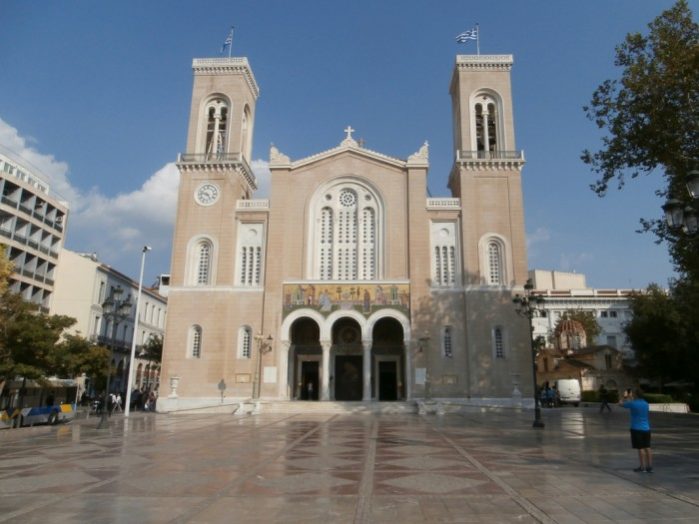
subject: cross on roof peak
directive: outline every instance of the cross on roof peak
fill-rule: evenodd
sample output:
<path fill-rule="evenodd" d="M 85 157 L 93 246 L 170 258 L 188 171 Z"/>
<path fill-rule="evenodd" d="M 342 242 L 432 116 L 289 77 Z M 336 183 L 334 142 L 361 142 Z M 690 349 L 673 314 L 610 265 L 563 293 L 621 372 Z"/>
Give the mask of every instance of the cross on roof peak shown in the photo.
<path fill-rule="evenodd" d="M 346 140 L 352 140 L 352 138 L 351 134 L 356 130 L 352 128 L 352 127 L 348 125 L 344 130 L 347 134 Z"/>

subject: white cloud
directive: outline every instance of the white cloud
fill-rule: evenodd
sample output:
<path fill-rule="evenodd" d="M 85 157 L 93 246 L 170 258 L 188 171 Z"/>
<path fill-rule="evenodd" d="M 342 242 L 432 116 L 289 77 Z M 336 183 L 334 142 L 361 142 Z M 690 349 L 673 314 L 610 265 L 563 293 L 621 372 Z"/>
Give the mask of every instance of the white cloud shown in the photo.
<path fill-rule="evenodd" d="M 540 244 L 544 244 L 550 240 L 551 236 L 550 232 L 547 228 L 539 227 L 532 233 L 527 234 L 526 240 L 527 244 L 527 248 L 529 252 L 535 250 Z"/>
<path fill-rule="evenodd" d="M 77 251 L 96 252 L 101 260 L 129 275 L 135 275 L 138 258 L 136 254 L 144 244 L 150 244 L 159 255 L 157 261 L 157 272 L 168 272 L 173 228 L 176 210 L 179 173 L 174 163 L 168 163 L 146 180 L 139 189 L 113 196 L 104 195 L 97 187 L 86 192 L 72 185 L 68 177 L 69 167 L 66 162 L 57 161 L 53 155 L 41 153 L 35 149 L 36 141 L 20 135 L 16 129 L 0 119 L 0 151 L 26 166 L 28 170 L 48 180 L 52 192 L 70 205 L 66 243 L 69 248 Z"/>

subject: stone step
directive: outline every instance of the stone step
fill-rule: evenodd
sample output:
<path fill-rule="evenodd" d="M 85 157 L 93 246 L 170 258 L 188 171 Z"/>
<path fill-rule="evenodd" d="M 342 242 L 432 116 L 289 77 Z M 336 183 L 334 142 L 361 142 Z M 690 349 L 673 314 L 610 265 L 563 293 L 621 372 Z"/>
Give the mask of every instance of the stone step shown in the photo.
<path fill-rule="evenodd" d="M 343 402 L 337 401 L 269 401 L 261 400 L 259 407 L 259 413 L 322 413 L 345 414 L 374 414 L 381 413 L 385 414 L 396 413 L 417 413 L 417 408 L 415 402 L 364 402 L 358 401 L 354 402 L 350 401 Z"/>

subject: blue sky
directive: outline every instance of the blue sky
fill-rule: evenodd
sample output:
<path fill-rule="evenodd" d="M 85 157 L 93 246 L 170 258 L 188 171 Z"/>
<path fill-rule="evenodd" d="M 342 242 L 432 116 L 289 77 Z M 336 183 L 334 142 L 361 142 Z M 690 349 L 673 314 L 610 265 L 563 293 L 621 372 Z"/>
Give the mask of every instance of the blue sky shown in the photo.
<path fill-rule="evenodd" d="M 613 66 L 614 48 L 629 31 L 646 31 L 648 22 L 674 2 L 667 0 L 514 1 L 337 1 L 327 0 L 189 1 L 51 2 L 2 0 L 0 42 L 0 150 L 31 163 L 50 180 L 53 188 L 72 204 L 65 247 L 78 251 L 97 252 L 101 260 L 136 278 L 143 243 L 154 245 L 146 266 L 146 282 L 169 270 L 171 236 L 175 210 L 177 173 L 172 162 L 184 150 L 190 102 L 192 57 L 217 57 L 230 25 L 235 25 L 233 56 L 248 56 L 261 91 L 257 106 L 254 143 L 255 168 L 263 186 L 270 142 L 294 160 L 338 145 L 344 135 L 342 131 L 349 123 L 368 148 L 393 156 L 408 157 L 427 139 L 430 144 L 429 188 L 433 196 L 448 196 L 446 182 L 453 158 L 448 86 L 456 54 L 475 54 L 475 44 L 457 45 L 453 37 L 479 22 L 481 54 L 514 54 L 512 77 L 517 145 L 527 156 L 523 179 L 530 268 L 585 272 L 590 287 L 642 287 L 653 281 L 664 285 L 673 273 L 665 245 L 655 245 L 653 236 L 637 234 L 640 217 L 659 217 L 661 203 L 654 195 L 660 177 L 632 180 L 623 191 L 612 190 L 601 200 L 589 188 L 595 177 L 579 159 L 581 149 L 598 147 L 601 134 L 581 111 L 598 83 L 619 73 Z M 696 14 L 699 0 L 689 2 Z"/>

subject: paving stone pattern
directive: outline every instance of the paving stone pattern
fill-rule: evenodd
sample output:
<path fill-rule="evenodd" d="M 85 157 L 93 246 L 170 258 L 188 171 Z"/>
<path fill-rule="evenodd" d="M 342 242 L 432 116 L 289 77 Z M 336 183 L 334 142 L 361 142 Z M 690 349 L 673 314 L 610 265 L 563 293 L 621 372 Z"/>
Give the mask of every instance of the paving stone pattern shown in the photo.
<path fill-rule="evenodd" d="M 423 522 L 655 522 L 699 522 L 699 416 L 652 414 L 655 474 L 634 474 L 637 459 L 629 444 L 627 414 L 618 409 L 610 414 L 599 414 L 592 408 L 544 410 L 545 430 L 531 429 L 532 412 L 475 410 L 440 417 L 411 415 L 265 414 L 253 416 L 135 414 L 128 420 L 112 417 L 109 430 L 95 430 L 96 419 L 82 420 L 63 426 L 26 428 L 0 431 L 0 522 L 44 523 L 257 522 L 313 523 L 358 522 L 414 523 Z"/>

